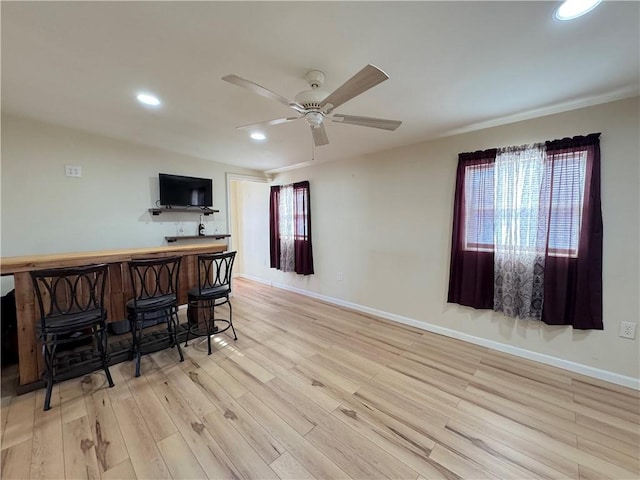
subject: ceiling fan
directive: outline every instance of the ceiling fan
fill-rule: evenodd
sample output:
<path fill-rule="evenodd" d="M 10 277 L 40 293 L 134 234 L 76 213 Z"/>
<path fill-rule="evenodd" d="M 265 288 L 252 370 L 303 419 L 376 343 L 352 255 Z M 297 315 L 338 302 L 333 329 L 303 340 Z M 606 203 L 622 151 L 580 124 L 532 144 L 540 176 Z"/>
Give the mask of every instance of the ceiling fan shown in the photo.
<path fill-rule="evenodd" d="M 221 78 L 230 83 L 250 90 L 255 93 L 279 102 L 298 112 L 300 116 L 282 118 L 240 126 L 236 128 L 246 129 L 289 122 L 304 118 L 311 128 L 315 146 L 327 145 L 329 141 L 324 126 L 324 120 L 329 119 L 334 122 L 364 126 L 394 131 L 401 125 L 401 121 L 334 113 L 334 109 L 371 88 L 388 79 L 388 75 L 377 67 L 369 64 L 361 70 L 330 94 L 320 89 L 326 76 L 320 71 L 314 70 L 307 72 L 305 79 L 312 89 L 299 92 L 293 101 L 255 83 L 235 75 L 227 75 Z"/>

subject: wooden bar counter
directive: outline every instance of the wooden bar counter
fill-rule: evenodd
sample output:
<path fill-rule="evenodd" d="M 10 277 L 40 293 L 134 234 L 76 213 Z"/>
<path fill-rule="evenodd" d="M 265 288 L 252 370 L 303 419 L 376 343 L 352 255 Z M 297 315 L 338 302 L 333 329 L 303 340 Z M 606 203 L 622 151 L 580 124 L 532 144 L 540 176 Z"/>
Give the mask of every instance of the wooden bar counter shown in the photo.
<path fill-rule="evenodd" d="M 133 296 L 127 262 L 133 259 L 182 256 L 180 271 L 178 299 L 181 305 L 187 303 L 187 290 L 197 284 L 197 254 L 224 252 L 228 245 L 219 243 L 201 244 L 85 252 L 9 257 L 0 258 L 0 275 L 14 275 L 16 300 L 19 365 L 19 384 L 24 385 L 36 382 L 39 378 L 44 366 L 41 351 L 38 344 L 35 327 L 39 314 L 34 295 L 32 280 L 29 272 L 44 269 L 80 266 L 103 263 L 109 264 L 109 276 L 106 288 L 105 300 L 108 317 L 107 322 L 119 321 L 126 318 L 125 305 Z"/>

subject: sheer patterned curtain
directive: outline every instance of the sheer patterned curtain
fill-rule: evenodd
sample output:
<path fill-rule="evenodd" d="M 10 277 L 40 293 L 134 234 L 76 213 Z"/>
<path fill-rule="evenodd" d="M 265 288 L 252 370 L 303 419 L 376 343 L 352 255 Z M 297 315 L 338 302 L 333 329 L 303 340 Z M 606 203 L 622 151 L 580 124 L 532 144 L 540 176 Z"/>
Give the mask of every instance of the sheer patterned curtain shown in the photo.
<path fill-rule="evenodd" d="M 280 246 L 280 269 L 286 272 L 295 271 L 295 253 L 294 238 L 295 234 L 294 209 L 294 192 L 293 185 L 280 186 L 280 193 L 279 216 L 280 222 L 279 226 Z"/>
<path fill-rule="evenodd" d="M 494 170 L 495 181 L 494 188 L 494 245 L 495 250 L 494 271 L 494 310 L 499 311 L 510 317 L 534 319 L 541 319 L 544 294 L 544 275 L 549 203 L 543 192 L 546 177 L 545 166 L 544 143 L 529 146 L 502 148 L 497 153 Z"/>

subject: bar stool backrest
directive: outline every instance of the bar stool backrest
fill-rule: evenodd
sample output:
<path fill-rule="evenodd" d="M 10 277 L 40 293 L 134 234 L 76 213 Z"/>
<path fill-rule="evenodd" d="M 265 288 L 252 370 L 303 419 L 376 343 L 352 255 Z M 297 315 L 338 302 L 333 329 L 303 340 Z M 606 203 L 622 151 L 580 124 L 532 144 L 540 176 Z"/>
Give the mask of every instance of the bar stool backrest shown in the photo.
<path fill-rule="evenodd" d="M 231 287 L 232 271 L 235 258 L 237 251 L 211 254 L 204 254 L 198 255 L 199 292 L 201 295 L 208 290 L 217 289 L 231 291 Z"/>
<path fill-rule="evenodd" d="M 150 298 L 154 298 L 166 296 L 177 296 L 181 257 L 167 257 L 155 259 L 131 260 L 129 263 L 129 269 L 134 296 L 134 301 L 144 300 Z"/>
<path fill-rule="evenodd" d="M 41 321 L 45 322 L 45 318 L 53 318 L 72 314 L 85 313 L 91 311 L 100 310 L 102 317 L 106 316 L 104 297 L 108 268 L 106 264 L 79 267 L 62 268 L 32 271 L 31 276 L 40 311 Z"/>

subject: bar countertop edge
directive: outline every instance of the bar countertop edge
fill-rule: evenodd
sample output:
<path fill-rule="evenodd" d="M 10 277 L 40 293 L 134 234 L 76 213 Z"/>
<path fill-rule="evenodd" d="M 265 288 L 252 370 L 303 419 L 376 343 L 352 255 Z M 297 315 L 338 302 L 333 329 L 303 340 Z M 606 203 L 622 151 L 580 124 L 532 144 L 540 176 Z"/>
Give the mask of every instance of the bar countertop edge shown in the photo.
<path fill-rule="evenodd" d="M 49 254 L 4 257 L 0 258 L 0 275 L 4 276 L 39 269 L 78 266 L 94 263 L 111 263 L 124 262 L 139 257 L 158 255 L 211 253 L 225 251 L 227 247 L 226 243 L 206 243 L 175 246 L 163 246 L 123 249 Z"/>

